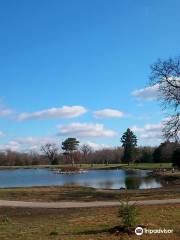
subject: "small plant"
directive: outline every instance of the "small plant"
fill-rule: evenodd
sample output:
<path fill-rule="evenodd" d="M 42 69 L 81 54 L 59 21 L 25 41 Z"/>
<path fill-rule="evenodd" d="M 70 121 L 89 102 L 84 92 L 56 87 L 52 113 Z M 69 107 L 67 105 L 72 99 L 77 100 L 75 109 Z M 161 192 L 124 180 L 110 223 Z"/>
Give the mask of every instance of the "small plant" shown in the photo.
<path fill-rule="evenodd" d="M 122 220 L 124 227 L 128 229 L 131 228 L 135 227 L 137 224 L 137 219 L 138 213 L 137 208 L 135 204 L 130 204 L 128 197 L 125 201 L 121 201 L 121 205 L 119 209 L 119 215 L 122 219 Z"/>
<path fill-rule="evenodd" d="M 9 217 L 5 215 L 1 215 L 0 218 L 0 224 L 6 224 L 10 222 L 9 218 L 7 218 Z"/>
<path fill-rule="evenodd" d="M 57 236 L 59 233 L 56 231 L 52 231 L 51 233 L 50 231 L 50 236 Z"/>

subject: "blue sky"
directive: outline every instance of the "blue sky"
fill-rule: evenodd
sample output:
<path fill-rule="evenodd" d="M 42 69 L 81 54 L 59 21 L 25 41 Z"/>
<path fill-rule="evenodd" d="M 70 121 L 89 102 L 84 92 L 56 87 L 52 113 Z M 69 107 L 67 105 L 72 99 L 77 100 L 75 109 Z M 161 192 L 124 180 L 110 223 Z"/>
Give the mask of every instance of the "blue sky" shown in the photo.
<path fill-rule="evenodd" d="M 17 150 L 24 148 L 36 149 L 42 141 L 60 141 L 69 136 L 76 136 L 83 142 L 87 142 L 95 147 L 102 146 L 116 146 L 120 144 L 119 140 L 122 133 L 130 126 L 138 136 L 140 145 L 154 145 L 160 143 L 161 122 L 164 116 L 156 99 L 156 88 L 148 88 L 148 77 L 150 73 L 150 64 L 154 63 L 158 58 L 166 58 L 179 55 L 180 32 L 179 28 L 180 16 L 179 12 L 180 4 L 179 0 L 121 0 L 75 0 L 52 0 L 34 0 L 30 1 L 16 0 L 18 1 L 9 0 L 0 2 L 0 129 L 0 137 L 1 149 L 10 148 Z"/>

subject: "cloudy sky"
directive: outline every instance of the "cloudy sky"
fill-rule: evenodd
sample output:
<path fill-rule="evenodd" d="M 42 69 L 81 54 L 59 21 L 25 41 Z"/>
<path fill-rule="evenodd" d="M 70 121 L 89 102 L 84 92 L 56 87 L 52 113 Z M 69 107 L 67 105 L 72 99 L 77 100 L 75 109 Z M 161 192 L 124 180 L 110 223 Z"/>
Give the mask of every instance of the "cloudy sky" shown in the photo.
<path fill-rule="evenodd" d="M 180 0 L 121 0 L 75 0 L 54 1 L 46 0 L 18 1 L 8 0 L 0 2 L 0 145 L 0 149 L 25 150 L 36 150 L 42 144 L 49 142 L 60 142 L 67 137 L 77 137 L 81 142 L 88 143 L 95 148 L 120 145 L 120 138 L 123 132 L 129 127 L 133 129 L 138 136 L 139 145 L 156 145 L 162 141 L 161 136 L 162 121 L 166 116 L 162 112 L 157 99 L 157 86 L 149 87 L 150 65 L 160 58 L 166 58 L 179 55 L 180 31 L 179 27 L 180 17 L 179 11 L 180 5 Z"/>

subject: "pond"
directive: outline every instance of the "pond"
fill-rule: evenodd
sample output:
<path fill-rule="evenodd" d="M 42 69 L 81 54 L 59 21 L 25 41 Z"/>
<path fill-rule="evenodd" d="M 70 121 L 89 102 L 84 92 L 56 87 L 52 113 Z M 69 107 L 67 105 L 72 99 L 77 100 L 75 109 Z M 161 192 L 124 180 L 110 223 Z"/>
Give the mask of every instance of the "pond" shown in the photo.
<path fill-rule="evenodd" d="M 68 185 L 77 185 L 96 188 L 111 189 L 118 189 L 122 188 L 131 189 L 144 189 L 157 188 L 162 187 L 162 182 L 153 176 L 149 174 L 151 172 L 148 170 L 124 170 L 120 169 L 116 170 L 91 170 L 85 173 L 61 174 L 57 174 L 51 170 L 45 169 L 16 169 L 14 170 L 0 170 L 0 188 L 9 187 L 19 187 L 42 186 L 46 186 L 57 185 L 61 186 Z"/>

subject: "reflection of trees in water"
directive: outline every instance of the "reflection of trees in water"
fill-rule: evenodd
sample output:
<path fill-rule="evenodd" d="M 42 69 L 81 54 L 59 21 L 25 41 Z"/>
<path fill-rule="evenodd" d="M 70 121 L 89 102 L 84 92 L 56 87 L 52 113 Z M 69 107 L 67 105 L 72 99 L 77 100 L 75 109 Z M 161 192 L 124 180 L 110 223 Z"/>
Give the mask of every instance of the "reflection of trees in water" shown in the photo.
<path fill-rule="evenodd" d="M 98 183 L 99 187 L 103 188 L 112 189 L 113 187 L 114 182 L 110 180 L 108 180 L 106 181 L 100 182 Z"/>
<path fill-rule="evenodd" d="M 157 178 L 153 176 L 154 177 L 150 176 L 146 176 L 148 177 L 143 178 L 141 182 L 141 188 L 148 188 L 146 189 L 160 187 L 164 185 L 165 183 L 164 181 L 159 178 Z"/>
<path fill-rule="evenodd" d="M 140 172 L 136 170 L 126 170 L 125 173 L 125 180 L 124 178 L 126 189 L 139 189 L 141 183 L 142 175 L 141 177 L 141 172 Z"/>
<path fill-rule="evenodd" d="M 125 179 L 125 185 L 127 189 L 139 189 L 141 183 L 141 179 L 138 177 L 128 177 L 128 175 Z"/>
<path fill-rule="evenodd" d="M 165 184 L 163 183 L 165 182 L 160 181 L 160 179 L 157 179 L 151 176 L 142 177 L 128 176 L 125 179 L 125 185 L 127 189 L 140 189 L 144 188 L 146 189 L 160 187 Z"/>

